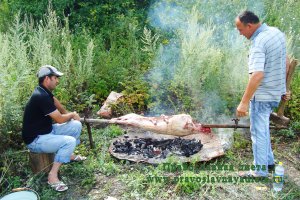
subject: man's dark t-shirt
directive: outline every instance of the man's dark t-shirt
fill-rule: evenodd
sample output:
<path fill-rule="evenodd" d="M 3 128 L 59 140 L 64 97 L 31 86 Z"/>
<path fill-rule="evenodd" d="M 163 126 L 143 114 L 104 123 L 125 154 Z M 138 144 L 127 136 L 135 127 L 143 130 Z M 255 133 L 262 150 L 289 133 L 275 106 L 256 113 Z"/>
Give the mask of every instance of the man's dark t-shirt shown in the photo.
<path fill-rule="evenodd" d="M 53 94 L 47 89 L 41 85 L 36 87 L 34 91 L 25 108 L 24 116 L 23 120 L 22 137 L 26 144 L 30 144 L 38 135 L 42 135 L 50 133 L 52 130 L 52 118 L 48 115 L 56 110 L 54 103 Z"/>

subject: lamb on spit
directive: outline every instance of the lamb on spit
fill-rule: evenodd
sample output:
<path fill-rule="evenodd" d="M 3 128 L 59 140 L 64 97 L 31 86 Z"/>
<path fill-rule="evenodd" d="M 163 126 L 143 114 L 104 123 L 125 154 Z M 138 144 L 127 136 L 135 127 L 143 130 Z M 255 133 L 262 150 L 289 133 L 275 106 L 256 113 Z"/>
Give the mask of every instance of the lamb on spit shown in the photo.
<path fill-rule="evenodd" d="M 109 120 L 109 123 L 112 123 L 124 125 L 131 126 L 158 133 L 163 134 L 180 136 L 184 136 L 201 132 L 201 125 L 199 124 L 195 124 L 193 121 L 191 116 L 186 114 L 183 114 L 168 116 L 161 115 L 160 117 L 146 117 L 132 113 L 121 117 Z"/>

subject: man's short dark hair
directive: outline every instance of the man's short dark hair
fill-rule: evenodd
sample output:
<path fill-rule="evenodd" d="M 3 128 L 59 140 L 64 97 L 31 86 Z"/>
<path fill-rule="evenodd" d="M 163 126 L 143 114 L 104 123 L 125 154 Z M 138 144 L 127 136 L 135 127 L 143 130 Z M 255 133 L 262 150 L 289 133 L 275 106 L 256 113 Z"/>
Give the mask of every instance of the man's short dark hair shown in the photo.
<path fill-rule="evenodd" d="M 46 77 L 47 76 L 43 76 L 43 77 L 38 78 L 39 84 L 40 85 L 41 85 Z M 52 76 L 56 76 L 52 74 L 48 75 L 47 75 L 50 79 Z"/>
<path fill-rule="evenodd" d="M 249 11 L 245 10 L 247 11 L 244 11 L 238 15 L 239 20 L 244 24 L 249 24 L 247 23 L 256 24 L 260 22 L 260 21 L 257 15 L 256 16 L 253 12 Z"/>

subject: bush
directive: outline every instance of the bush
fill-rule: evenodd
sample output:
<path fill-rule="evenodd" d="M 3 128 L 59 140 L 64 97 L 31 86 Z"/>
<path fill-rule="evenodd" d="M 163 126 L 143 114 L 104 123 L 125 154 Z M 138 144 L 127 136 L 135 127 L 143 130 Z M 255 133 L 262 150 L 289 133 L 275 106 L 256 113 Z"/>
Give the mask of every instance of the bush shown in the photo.
<path fill-rule="evenodd" d="M 287 35 L 288 47 L 288 54 L 299 57 L 299 26 L 297 18 L 299 14 L 297 10 L 300 6 L 299 2 L 279 0 L 275 2 L 267 0 L 258 2 L 249 1 L 237 2 L 228 1 L 220 3 L 213 1 L 194 1 L 184 2 L 176 0 L 155 2 L 150 8 L 149 17 L 150 24 L 160 33 L 161 44 L 153 60 L 153 66 L 149 73 L 150 91 L 151 102 L 148 106 L 151 114 L 171 114 L 183 112 L 187 112 L 199 120 L 207 122 L 217 122 L 222 118 L 234 115 L 235 110 L 241 98 L 247 82 L 247 58 L 249 42 L 239 35 L 234 26 L 234 19 L 239 12 L 246 9 L 254 11 L 262 20 L 272 26 L 277 26 Z M 290 102 L 287 111 L 292 119 L 296 119 L 300 116 L 298 95 L 299 75 L 296 75 L 292 86 L 293 98 Z"/>
<path fill-rule="evenodd" d="M 168 17 L 174 19 L 177 23 L 161 25 L 160 23 L 158 29 L 168 30 L 172 25 L 173 33 L 172 38 L 162 38 L 162 40 L 167 42 L 160 46 L 153 63 L 153 68 L 150 70 L 148 78 L 151 83 L 150 94 L 152 102 L 148 107 L 151 113 L 160 114 L 173 114 L 183 112 L 188 113 L 200 120 L 207 122 L 217 121 L 220 115 L 233 113 L 238 104 L 247 81 L 247 70 L 246 65 L 247 52 L 246 47 L 243 43 L 243 38 L 238 36 L 238 32 L 232 33 L 234 28 L 230 26 L 226 23 L 222 24 L 218 22 L 214 24 L 207 11 L 203 12 L 202 4 L 191 7 L 187 6 L 187 3 L 180 3 L 176 1 L 174 4 L 165 2 L 167 9 L 170 13 L 170 17 L 158 8 L 162 5 L 157 4 L 151 16 L 153 21 L 153 25 L 157 25 L 154 19 L 160 15 L 166 15 L 163 20 L 167 21 Z M 179 10 L 181 11 L 178 18 L 174 13 Z M 205 9 L 210 7 L 205 4 Z M 220 6 L 216 5 L 217 10 Z"/>
<path fill-rule="evenodd" d="M 83 30 L 81 34 L 73 34 L 69 29 L 67 17 L 65 20 L 65 26 L 63 26 L 53 10 L 48 9 L 48 14 L 43 20 L 37 23 L 26 18 L 22 21 L 20 15 L 16 16 L 15 20 L 9 31 L 5 33 L 0 32 L 0 40 L 1 44 L 0 51 L 0 122 L 1 123 L 0 132 L 5 139 L 2 147 L 4 148 L 17 141 L 17 147 L 23 142 L 20 138 L 23 110 L 28 99 L 37 83 L 36 73 L 39 67 L 46 64 L 53 65 L 66 74 L 60 78 L 60 84 L 54 92 L 57 98 L 70 110 L 75 110 L 79 112 L 91 111 L 96 103 L 100 104 L 107 96 L 111 90 L 120 91 L 125 90 L 131 92 L 136 89 L 136 93 L 128 95 L 132 102 L 133 107 L 139 109 L 144 108 L 147 97 L 143 97 L 146 93 L 145 84 L 143 80 L 138 79 L 144 69 L 146 57 L 142 56 L 141 45 L 136 35 L 138 30 L 137 26 L 126 22 L 121 28 L 128 30 L 122 32 L 126 37 L 111 41 L 111 46 L 109 52 L 105 47 L 105 43 L 101 35 L 98 35 L 93 38 L 89 32 Z M 135 78 L 135 85 L 130 86 L 129 84 L 122 85 L 121 83 L 128 83 Z M 111 37 L 116 37 L 118 33 L 111 33 Z"/>

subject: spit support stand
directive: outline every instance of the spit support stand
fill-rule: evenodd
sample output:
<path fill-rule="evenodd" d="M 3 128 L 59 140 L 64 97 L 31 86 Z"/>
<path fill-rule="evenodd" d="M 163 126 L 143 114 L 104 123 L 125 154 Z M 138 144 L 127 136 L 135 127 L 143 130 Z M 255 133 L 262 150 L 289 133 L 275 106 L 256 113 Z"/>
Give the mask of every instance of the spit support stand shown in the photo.
<path fill-rule="evenodd" d="M 236 131 L 238 127 L 238 124 L 240 120 L 239 118 L 233 118 L 232 121 L 234 121 L 235 125 L 234 131 Z"/>

